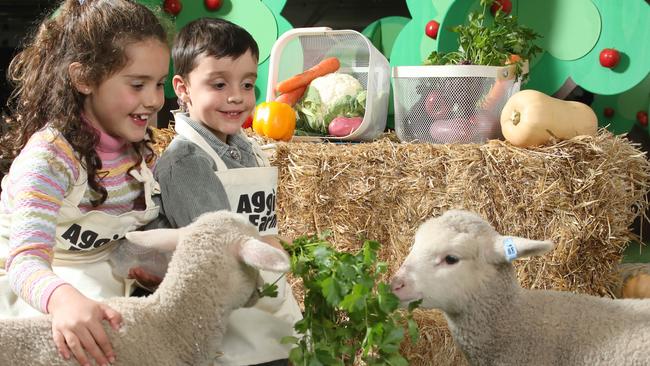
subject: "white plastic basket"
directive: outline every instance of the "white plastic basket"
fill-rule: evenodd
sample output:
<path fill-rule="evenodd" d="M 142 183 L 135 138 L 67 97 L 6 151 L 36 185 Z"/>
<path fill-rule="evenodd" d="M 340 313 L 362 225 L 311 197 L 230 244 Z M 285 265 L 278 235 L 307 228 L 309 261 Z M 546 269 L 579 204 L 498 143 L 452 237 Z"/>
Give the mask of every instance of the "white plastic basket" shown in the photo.
<path fill-rule="evenodd" d="M 365 111 L 361 125 L 349 135 L 342 137 L 326 136 L 322 137 L 329 140 L 365 141 L 372 140 L 379 136 L 385 129 L 387 116 L 390 86 L 390 68 L 387 59 L 372 44 L 363 34 L 353 30 L 333 30 L 327 27 L 314 27 L 310 28 L 295 28 L 284 33 L 273 45 L 270 57 L 266 100 L 271 102 L 275 97 L 275 88 L 277 83 L 306 70 L 328 57 L 337 57 L 342 65 L 338 72 L 350 74 L 360 82 L 367 92 Z"/>
<path fill-rule="evenodd" d="M 502 108 L 509 97 L 520 89 L 520 83 L 515 77 L 515 65 L 501 67 L 472 65 L 446 65 L 444 66 L 397 66 L 392 69 L 396 134 L 399 140 L 405 142 L 455 143 L 482 143 L 489 139 L 501 138 L 501 132 L 499 119 Z"/>

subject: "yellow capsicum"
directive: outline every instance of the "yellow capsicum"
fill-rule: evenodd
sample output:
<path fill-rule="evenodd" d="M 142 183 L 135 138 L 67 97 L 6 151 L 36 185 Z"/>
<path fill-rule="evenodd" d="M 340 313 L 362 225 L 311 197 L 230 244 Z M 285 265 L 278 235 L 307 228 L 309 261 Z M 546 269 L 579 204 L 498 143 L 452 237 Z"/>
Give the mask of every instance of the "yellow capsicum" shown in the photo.
<path fill-rule="evenodd" d="M 288 141 L 292 138 L 295 130 L 296 120 L 295 112 L 291 106 L 281 102 L 271 101 L 261 103 L 256 107 L 253 118 L 253 129 L 257 134 L 277 140 Z"/>

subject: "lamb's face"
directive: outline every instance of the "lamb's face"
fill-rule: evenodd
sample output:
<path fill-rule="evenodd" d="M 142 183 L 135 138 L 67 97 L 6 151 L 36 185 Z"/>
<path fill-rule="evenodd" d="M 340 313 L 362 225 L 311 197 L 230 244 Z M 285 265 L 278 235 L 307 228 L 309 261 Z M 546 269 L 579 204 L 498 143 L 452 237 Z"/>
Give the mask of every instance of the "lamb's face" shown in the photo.
<path fill-rule="evenodd" d="M 236 307 L 250 307 L 255 305 L 259 299 L 260 290 L 264 284 L 264 281 L 260 275 L 259 270 L 251 266 L 240 261 L 234 265 L 239 266 L 238 270 L 232 272 L 227 285 L 240 290 L 231 292 L 235 298 Z"/>
<path fill-rule="evenodd" d="M 445 215 L 429 220 L 419 227 L 411 251 L 391 282 L 393 291 L 403 303 L 422 299 L 422 308 L 437 308 L 447 312 L 455 312 L 476 289 L 482 285 L 487 277 L 491 276 L 495 271 L 494 267 L 488 263 L 481 248 L 491 243 L 498 234 L 483 220 L 474 216 L 469 218 Z"/>
<path fill-rule="evenodd" d="M 238 306 L 253 306 L 259 298 L 259 290 L 265 283 L 260 270 L 275 272 L 285 272 L 289 270 L 290 264 L 288 255 L 282 250 L 260 240 L 259 234 L 256 227 L 251 224 L 244 216 L 228 212 L 219 212 L 207 217 L 205 223 L 207 227 L 199 231 L 205 234 L 209 234 L 213 238 L 218 237 L 222 239 L 220 244 L 226 244 L 229 255 L 224 258 L 231 263 L 222 268 L 231 268 L 227 285 L 238 291 L 228 291 L 238 298 L 233 301 Z M 197 241 L 194 244 L 201 245 L 215 240 L 207 240 Z M 206 245 L 206 250 L 211 250 L 217 243 Z"/>
<path fill-rule="evenodd" d="M 466 211 L 451 210 L 422 224 L 416 233 L 412 249 L 392 281 L 393 292 L 404 302 L 422 299 L 422 308 L 438 308 L 448 313 L 461 312 L 471 298 L 490 292 L 491 285 L 503 274 L 501 270 L 512 264 L 508 263 L 517 258 L 544 254 L 553 248 L 553 242 L 527 239 L 519 237 L 503 236 L 497 233 L 491 225 L 476 214 Z"/>
<path fill-rule="evenodd" d="M 242 215 L 226 211 L 217 211 L 201 215 L 194 223 L 180 229 L 159 229 L 128 233 L 127 238 L 136 244 L 168 251 L 175 250 L 165 279 L 159 288 L 159 292 L 167 288 L 169 278 L 182 279 L 201 289 L 196 291 L 204 293 L 211 291 L 233 295 L 227 300 L 233 307 L 252 306 L 258 298 L 258 290 L 263 284 L 259 270 L 274 272 L 285 272 L 289 270 L 290 264 L 288 255 L 282 250 L 260 240 L 257 229 Z M 221 295 L 212 298 L 220 299 Z"/>

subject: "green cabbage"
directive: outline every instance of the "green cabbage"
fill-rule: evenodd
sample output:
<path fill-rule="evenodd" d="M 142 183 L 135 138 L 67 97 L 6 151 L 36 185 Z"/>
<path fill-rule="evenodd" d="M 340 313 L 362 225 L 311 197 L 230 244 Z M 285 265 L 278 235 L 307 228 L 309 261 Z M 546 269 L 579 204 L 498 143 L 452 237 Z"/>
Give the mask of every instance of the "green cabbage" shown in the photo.
<path fill-rule="evenodd" d="M 322 101 L 320 93 L 318 89 L 310 85 L 301 99 L 294 107 L 297 115 L 296 128 L 305 132 L 314 132 L 327 136 L 329 123 L 336 117 L 364 117 L 365 109 L 367 91 L 362 89 L 354 95 L 344 95 L 327 104 Z"/>

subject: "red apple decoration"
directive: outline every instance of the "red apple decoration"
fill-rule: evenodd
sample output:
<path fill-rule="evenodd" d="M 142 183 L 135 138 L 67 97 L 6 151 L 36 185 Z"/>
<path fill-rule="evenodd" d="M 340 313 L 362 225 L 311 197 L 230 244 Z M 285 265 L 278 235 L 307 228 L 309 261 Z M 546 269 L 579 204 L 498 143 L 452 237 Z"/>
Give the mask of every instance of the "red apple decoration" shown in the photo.
<path fill-rule="evenodd" d="M 501 9 L 501 11 L 508 15 L 511 13 L 512 8 L 512 4 L 511 0 L 495 0 L 491 6 L 490 9 L 492 16 L 496 15 L 497 10 Z"/>
<path fill-rule="evenodd" d="M 612 118 L 615 112 L 613 108 L 609 107 L 605 107 L 603 111 L 603 113 L 606 118 Z"/>
<path fill-rule="evenodd" d="M 204 0 L 204 4 L 207 10 L 208 9 L 210 11 L 215 11 L 219 10 L 223 3 L 222 0 Z"/>
<path fill-rule="evenodd" d="M 646 111 L 640 111 L 636 113 L 636 118 L 639 123 L 640 124 L 645 127 L 646 126 L 648 125 L 648 115 Z"/>
<path fill-rule="evenodd" d="M 617 65 L 620 60 L 620 54 L 618 50 L 611 48 L 605 48 L 600 52 L 599 59 L 601 66 L 609 68 L 613 68 Z"/>
<path fill-rule="evenodd" d="M 429 37 L 433 39 L 437 39 L 437 36 L 440 24 L 436 21 L 434 20 L 430 20 L 426 25 L 425 30 L 425 34 Z"/>
<path fill-rule="evenodd" d="M 182 9 L 182 5 L 180 1 L 181 0 L 165 0 L 163 4 L 163 9 L 165 12 L 174 16 L 178 15 Z"/>

